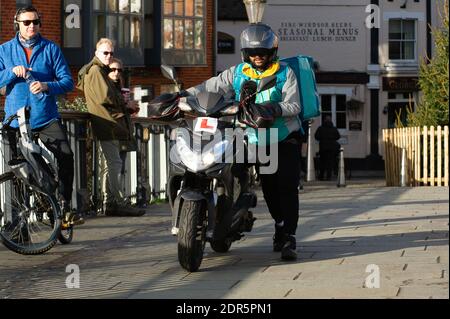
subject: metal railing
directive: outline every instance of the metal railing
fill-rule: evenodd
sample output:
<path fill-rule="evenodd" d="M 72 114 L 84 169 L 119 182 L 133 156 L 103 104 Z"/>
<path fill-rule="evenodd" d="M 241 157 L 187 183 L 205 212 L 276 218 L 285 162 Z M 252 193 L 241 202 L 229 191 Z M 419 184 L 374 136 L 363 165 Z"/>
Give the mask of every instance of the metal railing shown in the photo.
<path fill-rule="evenodd" d="M 165 199 L 168 174 L 168 127 L 147 118 L 133 118 L 134 133 L 138 144 L 138 150 L 127 154 L 125 174 L 125 195 L 129 197 L 132 202 L 140 206 L 145 206 L 156 199 Z M 69 142 L 74 155 L 75 162 L 72 201 L 72 207 L 80 212 L 100 212 L 103 208 L 105 185 L 104 163 L 98 144 L 93 137 L 90 122 L 90 117 L 89 113 L 73 111 L 61 111 L 62 120 L 67 130 Z M 0 164 L 0 174 L 8 170 L 7 164 L 4 157 Z M 9 152 L 2 148 L 2 154 L 8 157 Z M 0 137 L 1 147 L 6 148 Z"/>

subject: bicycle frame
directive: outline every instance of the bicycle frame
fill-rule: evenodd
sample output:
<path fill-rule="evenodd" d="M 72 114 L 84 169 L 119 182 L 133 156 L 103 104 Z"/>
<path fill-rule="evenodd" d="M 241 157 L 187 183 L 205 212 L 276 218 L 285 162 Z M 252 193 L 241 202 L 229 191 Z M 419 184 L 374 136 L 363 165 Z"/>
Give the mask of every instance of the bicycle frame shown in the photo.
<path fill-rule="evenodd" d="M 14 141 L 8 132 L 9 145 L 13 155 L 8 164 L 12 170 L 1 175 L 1 197 L 7 198 L 6 192 L 11 192 L 8 201 L 2 202 L 0 221 L 0 239 L 7 248 L 15 252 L 26 255 L 42 254 L 52 248 L 58 240 L 63 244 L 69 244 L 73 237 L 73 226 L 68 222 L 63 223 L 64 213 L 62 212 L 58 189 L 59 180 L 58 176 L 57 163 L 50 151 L 40 144 L 37 138 L 38 134 L 32 132 L 29 121 L 30 113 L 30 107 L 23 107 L 7 119 L 1 128 L 1 132 L 14 131 Z M 19 123 L 19 129 L 11 130 L 10 123 L 17 118 Z M 18 144 L 18 150 L 14 147 Z"/>
<path fill-rule="evenodd" d="M 54 195 L 58 184 L 57 166 L 50 152 L 34 141 L 29 122 L 29 108 L 23 107 L 17 111 L 17 116 L 19 124 L 19 132 L 20 136 L 19 141 L 19 147 L 24 160 L 14 163 L 9 163 L 13 173 L 31 187 L 50 195 Z M 47 165 L 51 172 L 47 172 L 44 165 Z"/>

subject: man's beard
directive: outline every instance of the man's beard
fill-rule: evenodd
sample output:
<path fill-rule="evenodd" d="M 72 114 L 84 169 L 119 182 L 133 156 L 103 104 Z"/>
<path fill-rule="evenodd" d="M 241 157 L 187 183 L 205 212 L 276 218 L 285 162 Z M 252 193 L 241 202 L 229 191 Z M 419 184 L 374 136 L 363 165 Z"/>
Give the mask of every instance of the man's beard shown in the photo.
<path fill-rule="evenodd" d="M 265 71 L 270 66 L 272 62 L 271 59 L 268 58 L 265 63 L 261 66 L 258 66 L 253 62 L 250 63 L 253 68 L 258 70 Z"/>

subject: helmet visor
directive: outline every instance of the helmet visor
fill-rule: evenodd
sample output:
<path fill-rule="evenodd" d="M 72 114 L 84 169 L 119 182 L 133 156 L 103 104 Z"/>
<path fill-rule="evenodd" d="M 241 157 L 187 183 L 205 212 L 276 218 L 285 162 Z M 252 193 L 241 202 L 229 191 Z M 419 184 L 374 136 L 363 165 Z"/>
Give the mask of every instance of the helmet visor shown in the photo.
<path fill-rule="evenodd" d="M 248 55 L 251 56 L 261 56 L 259 57 L 267 56 L 271 56 L 273 53 L 273 49 L 259 48 L 246 48 L 245 50 Z"/>

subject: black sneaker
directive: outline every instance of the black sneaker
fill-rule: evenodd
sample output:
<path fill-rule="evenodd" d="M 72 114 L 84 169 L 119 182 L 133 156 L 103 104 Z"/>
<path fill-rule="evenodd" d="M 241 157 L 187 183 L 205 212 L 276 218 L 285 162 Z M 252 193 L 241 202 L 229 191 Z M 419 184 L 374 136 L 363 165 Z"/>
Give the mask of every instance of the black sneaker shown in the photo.
<path fill-rule="evenodd" d="M 296 244 L 296 240 L 294 236 L 290 235 L 288 235 L 284 244 L 281 250 L 281 258 L 284 260 L 290 261 L 295 260 L 297 259 Z"/>
<path fill-rule="evenodd" d="M 283 231 L 283 226 L 278 226 L 276 223 L 275 225 L 275 233 L 273 237 L 273 251 L 276 252 L 280 252 L 282 249 L 284 245 L 285 241 L 285 235 Z"/>

